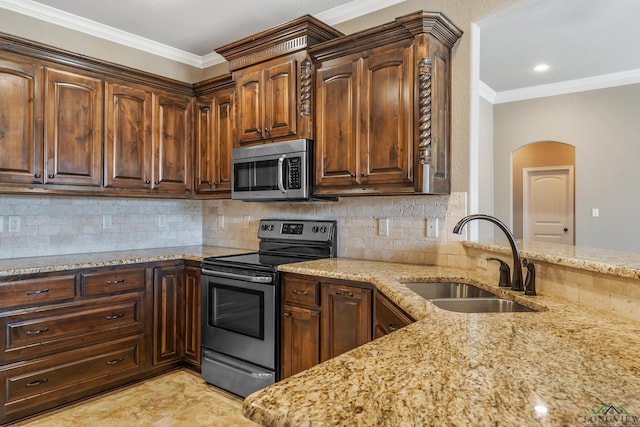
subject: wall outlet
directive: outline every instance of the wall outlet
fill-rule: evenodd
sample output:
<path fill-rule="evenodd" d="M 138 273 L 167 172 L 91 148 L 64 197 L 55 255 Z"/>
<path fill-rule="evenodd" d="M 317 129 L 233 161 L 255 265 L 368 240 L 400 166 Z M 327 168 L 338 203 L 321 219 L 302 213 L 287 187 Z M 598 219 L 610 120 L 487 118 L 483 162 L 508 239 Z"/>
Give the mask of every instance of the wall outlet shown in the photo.
<path fill-rule="evenodd" d="M 592 217 L 599 217 L 599 208 L 592 208 Z"/>
<path fill-rule="evenodd" d="M 217 224 L 218 228 L 224 228 L 224 215 L 217 215 Z"/>
<path fill-rule="evenodd" d="M 389 219 L 387 218 L 379 218 L 378 221 L 378 235 L 381 236 L 388 236 L 389 234 Z"/>
<path fill-rule="evenodd" d="M 439 223 L 438 218 L 427 218 L 426 223 L 426 237 L 431 238 L 437 238 L 439 235 Z"/>
<path fill-rule="evenodd" d="M 11 232 L 15 233 L 20 232 L 20 227 L 21 223 L 20 218 L 19 216 L 11 216 L 9 217 L 8 226 L 8 231 Z"/>
<path fill-rule="evenodd" d="M 244 215 L 243 218 L 243 227 L 245 228 L 249 228 L 251 219 L 250 215 Z"/>
<path fill-rule="evenodd" d="M 159 214 L 158 217 L 158 226 L 161 228 L 163 228 L 167 226 L 167 218 L 165 214 Z"/>
<path fill-rule="evenodd" d="M 4 217 L 0 216 L 0 232 L 1 234 L 4 230 Z"/>
<path fill-rule="evenodd" d="M 110 229 L 112 226 L 112 216 L 110 215 L 103 215 L 102 219 L 102 223 L 103 229 Z"/>

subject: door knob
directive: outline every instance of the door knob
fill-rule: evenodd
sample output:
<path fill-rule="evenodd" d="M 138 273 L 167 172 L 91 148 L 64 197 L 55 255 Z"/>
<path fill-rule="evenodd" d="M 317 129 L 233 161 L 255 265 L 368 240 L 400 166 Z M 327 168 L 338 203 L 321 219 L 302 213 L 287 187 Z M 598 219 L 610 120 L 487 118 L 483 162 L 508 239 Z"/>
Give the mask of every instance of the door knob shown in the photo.
<path fill-rule="evenodd" d="M 566 232 L 568 231 L 568 228 L 565 228 L 563 229 L 565 233 Z"/>

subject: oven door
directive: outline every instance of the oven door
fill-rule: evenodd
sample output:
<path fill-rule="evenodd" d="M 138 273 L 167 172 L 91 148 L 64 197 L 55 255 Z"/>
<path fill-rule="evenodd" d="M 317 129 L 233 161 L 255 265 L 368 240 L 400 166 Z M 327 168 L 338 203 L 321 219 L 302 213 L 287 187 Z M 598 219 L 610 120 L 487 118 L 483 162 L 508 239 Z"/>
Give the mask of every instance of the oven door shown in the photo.
<path fill-rule="evenodd" d="M 277 311 L 277 291 L 276 274 L 267 274 L 256 276 L 203 269 L 201 278 L 202 306 L 202 345 L 211 350 L 271 369 L 276 371 L 277 331 L 276 327 Z"/>

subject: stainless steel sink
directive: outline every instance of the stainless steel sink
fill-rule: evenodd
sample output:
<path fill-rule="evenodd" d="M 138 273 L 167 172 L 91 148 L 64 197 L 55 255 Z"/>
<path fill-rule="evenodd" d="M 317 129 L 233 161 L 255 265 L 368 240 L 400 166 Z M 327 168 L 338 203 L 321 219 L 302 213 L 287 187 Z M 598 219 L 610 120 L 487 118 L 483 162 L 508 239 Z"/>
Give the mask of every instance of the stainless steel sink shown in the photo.
<path fill-rule="evenodd" d="M 496 296 L 490 292 L 484 290 L 470 284 L 453 282 L 404 282 L 405 286 L 424 298 L 429 300 L 433 299 L 450 298 L 462 299 L 471 298 L 491 298 Z"/>
<path fill-rule="evenodd" d="M 515 312 L 532 312 L 536 311 L 510 300 L 498 298 L 447 298 L 445 299 L 432 299 L 431 302 L 438 307 L 445 310 L 464 313 L 492 313 Z"/>

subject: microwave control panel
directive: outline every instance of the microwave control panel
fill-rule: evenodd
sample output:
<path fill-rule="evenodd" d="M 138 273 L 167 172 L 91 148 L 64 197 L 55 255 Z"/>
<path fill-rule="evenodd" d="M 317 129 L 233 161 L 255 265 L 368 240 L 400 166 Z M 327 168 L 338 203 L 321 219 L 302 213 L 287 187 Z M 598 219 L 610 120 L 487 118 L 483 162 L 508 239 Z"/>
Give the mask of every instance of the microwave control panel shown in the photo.
<path fill-rule="evenodd" d="M 288 189 L 301 189 L 301 178 L 300 180 L 301 175 L 302 161 L 301 157 L 293 157 L 288 160 Z"/>

